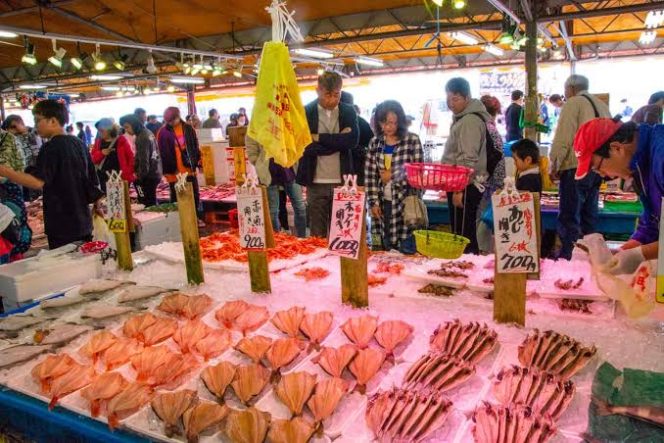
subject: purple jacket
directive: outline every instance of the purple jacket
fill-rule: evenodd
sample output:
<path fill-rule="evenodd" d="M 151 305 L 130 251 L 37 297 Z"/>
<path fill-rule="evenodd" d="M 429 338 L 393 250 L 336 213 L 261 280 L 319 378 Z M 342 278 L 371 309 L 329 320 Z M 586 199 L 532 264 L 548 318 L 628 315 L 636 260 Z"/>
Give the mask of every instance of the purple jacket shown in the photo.
<path fill-rule="evenodd" d="M 164 174 L 177 174 L 177 163 L 175 149 L 179 148 L 175 134 L 172 127 L 168 125 L 164 125 L 158 132 L 157 139 Z M 195 131 L 191 125 L 182 122 L 185 139 L 186 149 L 182 154 L 182 160 L 185 167 L 195 170 L 199 165 L 201 158 L 198 139 Z"/>
<path fill-rule="evenodd" d="M 644 207 L 636 231 L 631 238 L 638 241 L 642 244 L 646 244 L 658 241 L 659 237 L 659 226 L 662 202 L 662 197 L 664 193 L 664 125 L 639 125 L 639 137 L 637 150 L 630 165 L 635 180 L 640 182 L 642 189 L 640 197 Z"/>

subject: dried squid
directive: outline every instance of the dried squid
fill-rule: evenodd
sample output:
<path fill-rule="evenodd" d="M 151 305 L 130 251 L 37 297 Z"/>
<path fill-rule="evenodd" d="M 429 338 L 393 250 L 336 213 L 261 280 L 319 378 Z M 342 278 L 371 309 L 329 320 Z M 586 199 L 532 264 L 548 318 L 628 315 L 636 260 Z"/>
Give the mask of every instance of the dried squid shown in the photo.
<path fill-rule="evenodd" d="M 372 340 L 377 327 L 377 317 L 369 315 L 359 316 L 348 320 L 343 324 L 342 329 L 346 336 L 356 345 L 361 349 L 366 348 L 371 340 Z"/>
<path fill-rule="evenodd" d="M 201 378 L 209 391 L 216 396 L 221 403 L 227 388 L 230 385 L 234 378 L 236 373 L 237 367 L 231 363 L 227 362 L 222 362 L 217 365 L 207 367 L 201 374 Z"/>
<path fill-rule="evenodd" d="M 251 399 L 262 391 L 268 383 L 270 376 L 270 371 L 261 365 L 255 364 L 243 366 L 238 367 L 231 385 L 236 395 L 244 404 L 248 404 Z"/>
<path fill-rule="evenodd" d="M 475 425 L 472 431 L 475 443 L 501 443 L 507 441 L 521 443 L 544 443 L 552 438 L 556 431 L 553 422 L 548 418 L 535 414 L 528 406 L 513 405 L 505 407 L 491 405 L 485 401 L 473 414 L 473 421 Z"/>
<path fill-rule="evenodd" d="M 160 394 L 151 401 L 151 406 L 156 415 L 165 423 L 165 433 L 167 437 L 181 434 L 179 426 L 179 422 L 185 412 L 190 408 L 195 405 L 198 399 L 196 391 L 190 390 L 183 390 L 175 392 Z"/>
<path fill-rule="evenodd" d="M 410 337 L 413 331 L 413 327 L 407 323 L 399 320 L 391 320 L 380 323 L 377 328 L 375 334 L 375 338 L 379 345 L 385 349 L 388 358 L 392 356 L 395 348 Z"/>
<path fill-rule="evenodd" d="M 119 421 L 133 414 L 149 402 L 152 397 L 152 389 L 141 383 L 132 383 L 124 390 L 110 400 L 107 405 L 107 409 L 108 425 L 111 430 L 115 428 L 119 425 Z"/>
<path fill-rule="evenodd" d="M 519 360 L 523 366 L 534 367 L 558 376 L 564 379 L 568 379 L 585 367 L 591 358 L 595 355 L 597 350 L 595 346 L 588 348 L 570 337 L 550 330 L 543 333 L 535 329 L 518 348 Z"/>
<path fill-rule="evenodd" d="M 223 326 L 227 328 L 231 328 L 236 318 L 245 311 L 249 308 L 249 303 L 242 300 L 236 300 L 227 302 L 219 309 L 215 313 L 215 317 L 219 323 Z"/>
<path fill-rule="evenodd" d="M 305 313 L 305 308 L 296 306 L 286 310 L 275 313 L 271 320 L 273 325 L 282 332 L 290 337 L 296 338 L 299 334 L 300 326 L 303 320 Z"/>
<path fill-rule="evenodd" d="M 271 417 L 269 413 L 260 411 L 252 407 L 245 410 L 231 410 L 226 421 L 225 432 L 232 443 L 262 443 L 265 439 L 270 422 Z"/>
<path fill-rule="evenodd" d="M 339 378 L 327 378 L 318 382 L 315 389 L 315 392 L 307 402 L 307 406 L 313 415 L 315 423 L 320 423 L 332 415 L 341 400 L 348 390 L 348 382 Z"/>
<path fill-rule="evenodd" d="M 129 383 L 121 374 L 114 372 L 106 372 L 98 377 L 87 387 L 81 391 L 81 396 L 90 402 L 90 411 L 92 417 L 98 417 L 103 406 L 115 396 L 121 392 L 127 387 Z"/>
<path fill-rule="evenodd" d="M 430 352 L 419 359 L 411 366 L 404 377 L 403 383 L 405 387 L 409 389 L 422 388 L 431 388 L 442 392 L 452 389 L 462 383 L 475 374 L 475 367 L 466 361 L 448 354 L 437 352 L 438 353 Z"/>
<path fill-rule="evenodd" d="M 475 322 L 463 324 L 458 320 L 447 322 L 436 329 L 430 339 L 430 349 L 433 351 L 440 351 L 460 358 L 474 364 L 478 362 L 492 351 L 497 342 L 497 333 L 486 326 Z"/>
<path fill-rule="evenodd" d="M 333 377 L 340 378 L 344 370 L 355 356 L 357 353 L 357 348 L 351 344 L 345 344 L 338 348 L 323 347 L 321 351 L 312 361 L 320 365 L 327 373 Z"/>
<path fill-rule="evenodd" d="M 357 390 L 362 394 L 365 392 L 366 384 L 374 377 L 381 367 L 385 359 L 385 352 L 379 349 L 367 348 L 368 349 L 359 350 L 356 356 L 350 364 L 349 367 L 350 372 L 355 376 L 358 385 Z"/>
<path fill-rule="evenodd" d="M 305 314 L 300 325 L 301 332 L 309 339 L 316 349 L 318 349 L 318 345 L 325 339 L 330 332 L 332 327 L 333 317 L 332 313 L 328 311 L 323 311 L 317 313 L 309 314 Z"/>
<path fill-rule="evenodd" d="M 86 386 L 92 382 L 95 375 L 95 370 L 91 367 L 83 365 L 76 364 L 64 374 L 56 378 L 52 382 L 50 392 L 51 396 L 51 400 L 49 404 L 49 409 L 53 409 L 59 400 L 65 396 Z"/>
<path fill-rule="evenodd" d="M 272 340 L 271 338 L 259 335 L 255 335 L 251 337 L 244 337 L 236 344 L 235 349 L 248 357 L 255 363 L 260 363 L 265 354 L 272 344 Z"/>
<path fill-rule="evenodd" d="M 199 439 L 199 434 L 210 428 L 220 425 L 223 420 L 229 412 L 228 407 L 214 403 L 208 402 L 200 402 L 183 413 L 183 421 L 188 443 L 196 443 Z"/>
<path fill-rule="evenodd" d="M 275 420 L 271 423 L 267 438 L 270 443 L 307 443 L 313 434 L 315 428 L 307 420 L 301 417 L 296 417 L 289 420 Z"/>
<path fill-rule="evenodd" d="M 282 376 L 275 389 L 276 395 L 288 408 L 294 416 L 300 415 L 305 404 L 312 394 L 314 388 L 316 383 L 316 376 L 306 372 L 292 372 Z"/>

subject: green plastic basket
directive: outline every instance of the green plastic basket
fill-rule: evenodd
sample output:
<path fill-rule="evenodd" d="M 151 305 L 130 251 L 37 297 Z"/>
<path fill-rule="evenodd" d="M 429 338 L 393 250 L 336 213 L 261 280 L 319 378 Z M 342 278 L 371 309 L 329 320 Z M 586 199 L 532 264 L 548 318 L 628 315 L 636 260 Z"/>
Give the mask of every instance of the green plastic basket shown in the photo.
<path fill-rule="evenodd" d="M 462 236 L 444 232 L 425 230 L 417 230 L 413 232 L 415 238 L 417 251 L 421 254 L 429 257 L 447 259 L 458 259 L 463 253 L 470 240 Z"/>

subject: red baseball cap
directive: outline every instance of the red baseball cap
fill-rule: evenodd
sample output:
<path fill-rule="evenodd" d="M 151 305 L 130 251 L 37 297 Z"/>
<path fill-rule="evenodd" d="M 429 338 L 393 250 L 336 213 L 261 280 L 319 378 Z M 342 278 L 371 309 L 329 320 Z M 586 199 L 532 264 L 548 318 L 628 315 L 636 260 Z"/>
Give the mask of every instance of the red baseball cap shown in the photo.
<path fill-rule="evenodd" d="M 574 141 L 574 148 L 578 163 L 575 179 L 580 180 L 586 176 L 590 168 L 593 154 L 607 142 L 618 130 L 622 126 L 622 122 L 617 122 L 609 118 L 595 118 L 583 124 L 577 132 Z"/>

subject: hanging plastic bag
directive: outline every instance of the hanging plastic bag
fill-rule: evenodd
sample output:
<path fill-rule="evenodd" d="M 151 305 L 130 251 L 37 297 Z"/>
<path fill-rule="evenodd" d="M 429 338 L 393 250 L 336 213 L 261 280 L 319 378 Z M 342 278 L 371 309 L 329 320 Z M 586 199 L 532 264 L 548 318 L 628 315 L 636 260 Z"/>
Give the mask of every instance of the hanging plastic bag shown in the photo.
<path fill-rule="evenodd" d="M 110 243 L 111 235 L 110 231 L 106 222 L 103 217 L 102 217 L 94 213 L 93 218 L 93 241 L 100 241 Z"/>
<path fill-rule="evenodd" d="M 642 263 L 632 277 L 630 283 L 617 276 L 601 272 L 597 273 L 596 280 L 598 288 L 609 297 L 620 302 L 623 308 L 629 317 L 635 319 L 646 316 L 655 308 L 655 289 L 656 261 L 647 261 Z"/>
<path fill-rule="evenodd" d="M 311 136 L 304 108 L 301 101 L 299 89 L 287 46 L 280 41 L 265 42 L 260 61 L 260 70 L 258 75 L 255 100 L 247 135 L 257 141 L 265 150 L 267 159 L 273 158 L 276 163 L 284 167 L 291 167 L 298 161 L 304 152 L 304 148 L 312 142 Z"/>

